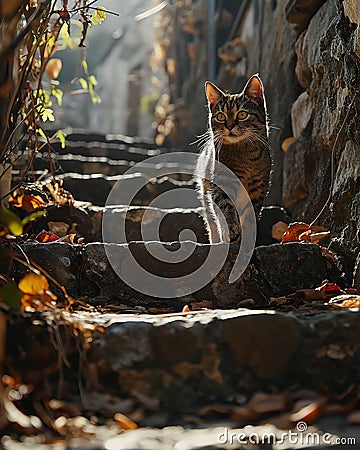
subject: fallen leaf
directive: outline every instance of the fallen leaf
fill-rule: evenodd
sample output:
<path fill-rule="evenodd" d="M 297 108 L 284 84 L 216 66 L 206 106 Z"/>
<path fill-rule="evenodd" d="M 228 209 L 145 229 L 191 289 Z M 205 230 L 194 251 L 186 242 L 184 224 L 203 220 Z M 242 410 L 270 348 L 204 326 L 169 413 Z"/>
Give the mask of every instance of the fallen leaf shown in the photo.
<path fill-rule="evenodd" d="M 305 242 L 318 243 L 322 239 L 329 236 L 330 232 L 325 227 L 319 226 L 311 226 L 302 222 L 294 222 L 289 225 L 282 238 L 282 243 L 293 242 Z"/>
<path fill-rule="evenodd" d="M 43 230 L 43 231 L 40 232 L 35 238 L 36 241 L 44 243 L 49 242 L 54 242 L 59 240 L 59 237 L 53 233 L 52 232 Z"/>
<path fill-rule="evenodd" d="M 333 306 L 333 307 L 350 309 L 355 308 L 360 308 L 360 295 L 353 295 L 346 294 L 342 295 L 339 295 L 334 297 L 329 301 L 329 305 Z"/>
<path fill-rule="evenodd" d="M 313 423 L 319 418 L 320 414 L 320 407 L 322 404 L 322 402 L 311 402 L 311 403 L 307 405 L 302 407 L 297 411 L 290 415 L 290 419 L 293 423 L 304 422 L 308 424 Z"/>
<path fill-rule="evenodd" d="M 306 231 L 310 230 L 310 226 L 302 222 L 296 222 L 289 224 L 289 225 L 282 238 L 282 243 L 292 242 L 296 242 L 299 241 L 299 236 Z"/>
<path fill-rule="evenodd" d="M 18 284 L 19 289 L 26 294 L 34 294 L 41 293 L 49 289 L 49 285 L 47 279 L 43 275 L 30 273 L 23 278 Z"/>
<path fill-rule="evenodd" d="M 14 197 L 10 197 L 9 202 L 9 203 L 18 208 L 21 208 L 27 212 L 30 213 L 42 208 L 46 207 L 48 203 L 39 195 L 25 194 Z"/>
<path fill-rule="evenodd" d="M 73 234 L 69 234 L 63 237 L 58 239 L 59 242 L 70 243 L 70 244 L 74 244 L 75 236 L 77 235 Z"/>
<path fill-rule="evenodd" d="M 131 419 L 125 415 L 121 413 L 117 413 L 114 415 L 114 419 L 117 424 L 122 428 L 126 430 L 134 430 L 138 428 L 138 425 Z"/>
<path fill-rule="evenodd" d="M 293 137 L 287 137 L 282 143 L 281 147 L 284 152 L 286 152 L 290 146 L 291 145 L 294 143 L 296 139 Z"/>
<path fill-rule="evenodd" d="M 59 181 L 54 181 L 46 184 L 46 187 L 50 194 L 52 198 L 54 203 L 60 206 L 73 205 L 74 203 L 74 199 L 70 192 L 69 192 L 63 188 L 61 182 Z"/>
<path fill-rule="evenodd" d="M 43 275 L 39 274 L 34 274 L 32 273 L 25 276 L 18 284 L 19 289 L 23 292 L 22 299 L 21 298 L 22 306 L 23 311 L 28 308 L 38 310 L 53 303 L 57 298 L 49 289 L 49 285 L 47 279 Z"/>
<path fill-rule="evenodd" d="M 305 232 L 300 234 L 298 239 L 301 241 L 314 243 L 318 243 L 321 239 L 328 237 L 330 235 L 330 231 L 319 232 L 317 233 L 312 232 L 312 230 L 309 230 Z"/>
<path fill-rule="evenodd" d="M 190 304 L 191 308 L 192 311 L 206 309 L 214 309 L 214 305 L 212 301 L 208 300 L 204 300 L 199 302 L 194 302 Z"/>

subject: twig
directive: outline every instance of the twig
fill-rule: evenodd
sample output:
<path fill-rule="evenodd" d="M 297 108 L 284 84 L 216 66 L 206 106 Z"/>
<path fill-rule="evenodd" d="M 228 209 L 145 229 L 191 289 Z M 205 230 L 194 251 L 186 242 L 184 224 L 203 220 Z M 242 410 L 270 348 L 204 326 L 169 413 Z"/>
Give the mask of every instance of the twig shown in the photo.
<path fill-rule="evenodd" d="M 39 265 L 33 261 L 31 259 L 30 264 L 27 262 L 16 256 L 13 256 L 13 259 L 27 267 L 32 271 L 35 273 L 39 274 L 43 274 L 58 287 L 62 291 L 65 298 L 70 305 L 72 303 L 71 298 L 67 292 L 66 288 L 62 285 L 44 269 Z"/>
<path fill-rule="evenodd" d="M 328 206 L 332 199 L 335 180 L 335 155 L 339 140 L 344 130 L 359 91 L 356 91 L 351 101 L 341 126 L 337 134 L 331 150 L 331 183 L 328 197 L 324 205 L 321 210 L 312 222 L 311 221 L 310 227 L 312 227 L 317 221 Z"/>
<path fill-rule="evenodd" d="M 21 42 L 24 38 L 32 29 L 32 23 L 39 18 L 40 18 L 44 10 L 48 7 L 52 0 L 43 0 L 38 6 L 34 12 L 29 19 L 27 25 L 19 31 L 19 32 L 9 44 L 8 46 L 3 49 L 0 53 L 0 59 L 4 59 L 8 57 L 16 48 Z"/>

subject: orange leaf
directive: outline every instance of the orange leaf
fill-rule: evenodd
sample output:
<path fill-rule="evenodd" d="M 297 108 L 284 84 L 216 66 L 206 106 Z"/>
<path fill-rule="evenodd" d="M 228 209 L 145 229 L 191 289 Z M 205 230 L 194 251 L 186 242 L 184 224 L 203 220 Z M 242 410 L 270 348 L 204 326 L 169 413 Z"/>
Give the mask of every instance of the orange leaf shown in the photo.
<path fill-rule="evenodd" d="M 36 241 L 44 243 L 49 242 L 54 242 L 59 240 L 59 237 L 53 233 L 52 232 L 43 230 L 43 231 L 40 232 L 35 238 Z"/>
<path fill-rule="evenodd" d="M 345 308 L 349 309 L 354 308 L 360 308 L 360 295 L 338 295 L 340 296 L 333 297 L 329 302 L 330 305 L 336 307 L 341 308 Z"/>
<path fill-rule="evenodd" d="M 293 137 L 287 137 L 282 143 L 281 147 L 284 152 L 286 152 L 290 146 L 291 145 L 295 142 L 296 139 Z"/>
<path fill-rule="evenodd" d="M 73 244 L 74 242 L 74 241 L 76 234 L 69 234 L 61 238 L 59 238 L 59 242 L 63 242 Z"/>
<path fill-rule="evenodd" d="M 121 413 L 117 413 L 114 415 L 114 419 L 119 426 L 124 429 L 129 430 L 133 430 L 138 428 L 138 426 L 135 422 L 125 415 Z"/>
<path fill-rule="evenodd" d="M 43 200 L 41 196 L 38 195 L 24 194 L 17 197 L 16 198 L 12 197 L 9 199 L 9 203 L 13 204 L 16 207 L 24 209 L 26 212 L 30 213 L 40 208 L 42 208 L 46 207 L 47 203 Z"/>
<path fill-rule="evenodd" d="M 330 231 L 327 231 L 315 233 L 311 230 L 309 230 L 305 232 L 300 234 L 298 240 L 299 238 L 299 241 L 311 242 L 312 243 L 317 243 L 322 239 L 327 237 L 330 235 Z"/>
<path fill-rule="evenodd" d="M 282 239 L 282 243 L 293 242 L 298 242 L 299 240 L 299 236 L 303 233 L 309 230 L 310 230 L 310 226 L 308 224 L 301 222 L 296 222 L 289 224 L 288 228 L 285 232 Z"/>
<path fill-rule="evenodd" d="M 23 278 L 18 284 L 19 289 L 24 293 L 32 295 L 36 294 L 40 294 L 44 292 L 49 289 L 49 285 L 47 279 L 43 275 L 30 273 Z"/>
<path fill-rule="evenodd" d="M 49 60 L 47 64 L 45 69 L 48 76 L 51 80 L 56 80 L 62 68 L 62 63 L 61 59 L 57 58 L 54 58 Z"/>
<path fill-rule="evenodd" d="M 320 414 L 320 412 L 321 402 L 313 402 L 303 407 L 299 410 L 298 411 L 291 414 L 290 419 L 291 421 L 296 423 L 297 422 L 314 423 L 318 418 Z"/>

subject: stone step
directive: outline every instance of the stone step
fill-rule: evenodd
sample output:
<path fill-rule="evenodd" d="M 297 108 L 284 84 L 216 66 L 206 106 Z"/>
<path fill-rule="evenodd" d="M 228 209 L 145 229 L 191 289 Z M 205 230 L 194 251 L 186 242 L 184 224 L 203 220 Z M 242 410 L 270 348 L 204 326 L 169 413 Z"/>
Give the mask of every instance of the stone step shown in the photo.
<path fill-rule="evenodd" d="M 99 157 L 107 157 L 115 160 L 119 159 L 141 161 L 149 157 L 158 155 L 162 153 L 166 153 L 168 150 L 161 148 L 146 148 L 137 147 L 114 141 L 106 142 L 96 142 L 70 141 L 66 141 L 65 149 L 61 147 L 60 143 L 53 143 L 52 147 L 56 154 L 61 154 L 65 155 L 69 153 L 86 156 Z"/>
<path fill-rule="evenodd" d="M 108 176 L 122 175 L 128 170 L 136 165 L 140 161 L 132 160 L 128 157 L 127 159 L 111 159 L 106 157 L 92 156 L 86 156 L 68 153 L 63 155 L 58 155 L 52 154 L 52 166 L 56 174 L 61 173 L 69 173 L 73 172 L 87 175 L 99 173 Z M 155 175 L 159 169 L 163 171 L 168 169 L 169 173 L 173 172 L 176 178 L 178 166 L 176 164 L 164 163 L 155 164 L 150 161 L 146 162 L 147 157 L 145 158 L 141 163 L 141 171 L 145 173 L 151 172 Z M 32 166 L 33 170 L 37 171 L 50 170 L 49 156 L 38 155 L 33 159 Z M 190 171 L 193 169 L 188 167 Z"/>
<path fill-rule="evenodd" d="M 74 208 L 67 206 L 61 207 L 53 206 L 48 208 L 46 216 L 32 223 L 31 233 L 37 234 L 43 230 L 49 230 L 60 236 L 75 232 L 78 237 L 84 237 L 85 242 L 102 242 L 102 225 L 103 215 L 106 214 L 111 224 L 115 224 L 113 232 L 118 243 L 143 240 L 141 230 L 141 226 L 144 215 L 146 212 L 146 226 L 151 229 L 159 228 L 160 240 L 166 242 L 178 241 L 181 230 L 190 229 L 196 234 L 197 242 L 204 243 L 208 242 L 201 214 L 201 208 L 177 208 L 169 209 L 140 206 L 126 206 L 100 207 L 83 205 Z M 119 232 L 120 225 L 125 219 L 126 239 L 119 240 Z M 160 228 L 158 226 L 159 218 L 163 218 Z"/>
<path fill-rule="evenodd" d="M 63 175 L 58 175 L 57 178 L 63 181 L 63 187 L 67 190 L 74 194 L 75 198 L 80 201 L 89 202 L 95 205 L 100 206 L 105 205 L 108 196 L 111 190 L 117 181 L 128 181 L 130 184 L 136 175 L 144 181 L 140 181 L 145 185 L 137 194 L 133 202 L 134 205 L 147 205 L 155 198 L 159 195 L 170 190 L 180 188 L 185 188 L 190 189 L 194 188 L 194 182 L 191 180 L 186 180 L 189 176 L 183 175 L 179 176 L 184 180 L 171 177 L 163 177 L 159 179 L 152 180 L 139 173 L 135 175 L 123 175 L 107 176 L 100 173 L 95 173 L 88 175 L 84 175 L 76 173 L 68 173 Z"/>
<path fill-rule="evenodd" d="M 13 369 L 23 382 L 31 384 L 40 399 L 42 395 L 56 399 L 57 382 L 48 382 L 59 377 L 59 355 L 53 344 L 57 335 L 57 347 L 62 342 L 62 351 L 66 353 L 67 368 L 63 373 L 62 387 L 68 400 L 72 403 L 79 390 L 79 364 L 81 359 L 80 378 L 84 387 L 81 394 L 89 415 L 93 412 L 90 398 L 100 390 L 103 398 L 110 394 L 112 398 L 135 399 L 149 411 L 174 412 L 179 413 L 193 411 L 204 405 L 231 405 L 240 408 L 237 399 L 247 399 L 256 391 L 284 392 L 295 387 L 318 389 L 324 392 L 343 391 L 360 377 L 360 354 L 358 350 L 360 331 L 357 314 L 349 311 L 325 311 L 321 314 L 293 312 L 283 313 L 266 310 L 251 311 L 241 309 L 237 310 L 218 310 L 156 315 L 142 314 L 104 314 L 86 311 L 65 315 L 79 328 L 102 328 L 94 332 L 86 356 L 79 358 L 81 337 L 75 338 L 70 327 L 62 326 L 60 316 L 55 320 L 51 312 L 43 315 L 35 314 L 34 325 L 28 317 L 13 318 L 8 330 L 5 366 Z M 118 412 L 118 404 L 114 400 L 113 409 L 108 410 L 109 417 Z M 36 370 L 30 370 L 36 362 Z M 117 446 L 105 448 L 124 448 Z"/>
<path fill-rule="evenodd" d="M 128 136 L 121 134 L 110 133 L 106 134 L 87 130 L 88 129 L 79 129 L 67 128 L 69 129 L 63 130 L 66 134 L 66 141 L 87 142 L 101 142 L 99 143 L 115 142 L 117 143 L 141 148 L 156 149 L 158 148 L 153 139 L 149 138 L 140 137 L 134 136 L 135 137 Z M 53 131 L 56 132 L 57 130 Z"/>
<path fill-rule="evenodd" d="M 122 205 L 103 207 L 76 203 L 76 207 L 62 206 L 50 206 L 47 210 L 47 214 L 31 224 L 30 233 L 37 234 L 43 230 L 51 231 L 61 237 L 71 233 L 76 233 L 77 237 L 83 237 L 87 243 L 92 242 L 102 242 L 102 221 L 105 213 L 114 228 L 114 234 L 117 238 L 116 242 L 121 243 L 143 240 L 141 226 L 145 224 L 148 229 L 159 229 L 159 239 L 164 242 L 170 242 L 179 240 L 181 231 L 186 230 L 192 230 L 195 235 L 193 239 L 200 243 L 208 243 L 208 238 L 205 230 L 201 207 L 187 208 L 160 208 L 148 206 L 130 206 Z M 272 206 L 263 208 L 262 214 L 257 225 L 257 236 L 256 245 L 268 245 L 278 242 L 272 235 L 272 227 L 280 221 L 288 224 L 290 220 L 282 208 Z M 120 240 L 117 231 L 125 219 L 126 239 Z M 143 219 L 146 212 L 146 219 L 143 223 Z M 159 221 L 162 217 L 161 225 L 159 227 Z"/>
<path fill-rule="evenodd" d="M 240 248 L 238 244 L 203 244 L 187 241 L 181 242 L 166 243 L 154 242 L 132 242 L 128 244 L 109 244 L 93 243 L 85 245 L 72 245 L 64 243 L 49 243 L 27 242 L 21 244 L 22 252 L 32 261 L 45 270 L 64 287 L 73 298 L 86 298 L 87 302 L 94 305 L 121 304 L 145 308 L 157 306 L 179 311 L 185 304 L 206 300 L 212 301 L 215 306 L 223 308 L 238 307 L 242 300 L 251 298 L 257 306 L 266 305 L 269 298 L 283 296 L 303 288 L 313 288 L 319 285 L 325 278 L 342 285 L 341 274 L 333 262 L 324 257 L 318 245 L 294 243 L 263 246 L 255 248 L 250 264 L 241 276 L 231 279 L 234 270 L 240 266 L 236 265 Z M 12 268 L 13 276 L 18 280 L 27 268 L 13 260 Z M 1 272 L 6 274 L 9 262 L 6 257 L 0 263 Z M 240 262 L 244 262 L 244 249 L 241 249 Z M 52 286 L 56 294 L 60 294 L 58 287 Z M 3 246 L 1 252 L 7 253 L 7 248 Z"/>

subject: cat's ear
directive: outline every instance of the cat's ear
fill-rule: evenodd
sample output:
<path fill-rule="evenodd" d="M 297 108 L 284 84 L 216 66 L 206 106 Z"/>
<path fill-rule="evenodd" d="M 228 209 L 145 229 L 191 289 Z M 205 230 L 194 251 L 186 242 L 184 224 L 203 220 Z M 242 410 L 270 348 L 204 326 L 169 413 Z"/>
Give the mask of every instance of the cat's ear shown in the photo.
<path fill-rule="evenodd" d="M 212 83 L 208 81 L 205 84 L 205 89 L 207 98 L 212 108 L 213 107 L 214 107 L 224 95 L 224 93 L 216 86 Z"/>
<path fill-rule="evenodd" d="M 248 81 L 244 89 L 244 94 L 251 98 L 263 100 L 263 85 L 261 80 L 259 76 L 256 74 L 251 77 Z"/>

